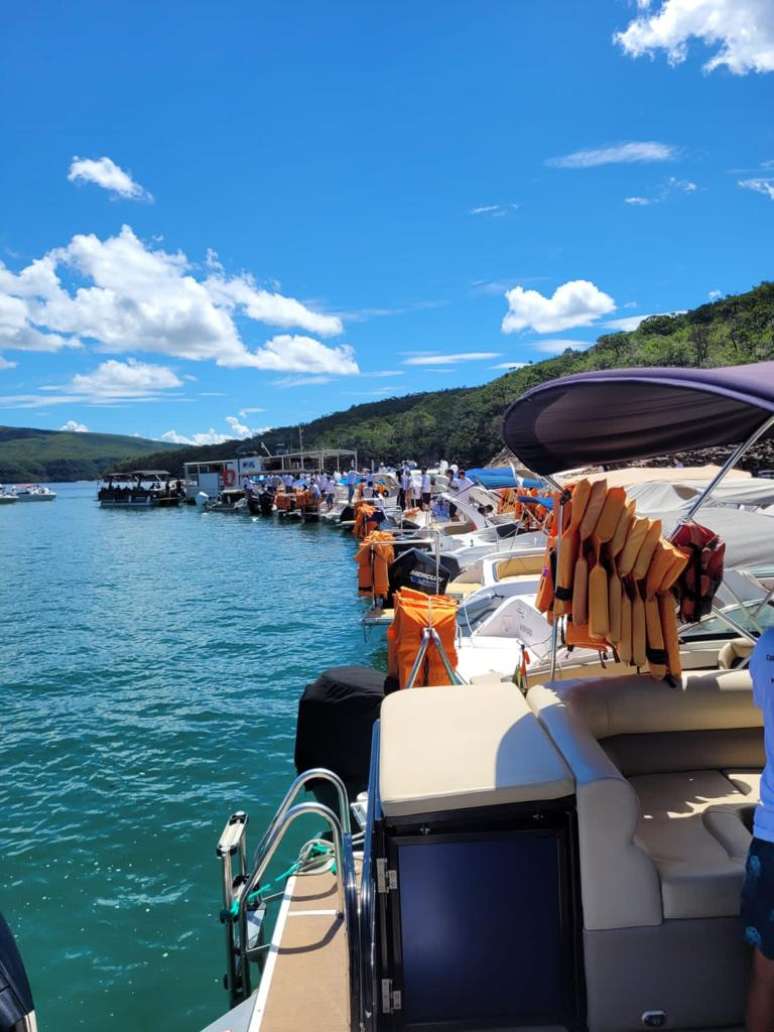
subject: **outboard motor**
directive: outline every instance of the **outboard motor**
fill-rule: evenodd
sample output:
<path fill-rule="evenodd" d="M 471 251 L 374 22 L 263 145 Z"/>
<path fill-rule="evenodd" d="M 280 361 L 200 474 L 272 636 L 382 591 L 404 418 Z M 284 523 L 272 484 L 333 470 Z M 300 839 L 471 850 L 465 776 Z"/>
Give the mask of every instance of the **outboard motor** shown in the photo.
<path fill-rule="evenodd" d="M 460 570 L 459 562 L 451 556 L 441 555 L 437 562 L 435 556 L 430 553 L 413 547 L 401 553 L 389 566 L 390 600 L 393 593 L 401 588 L 409 588 L 429 594 L 445 594 L 448 582 L 459 574 Z"/>
<path fill-rule="evenodd" d="M 37 1032 L 37 1025 L 32 994 L 23 963 L 11 930 L 0 913 L 0 1032 Z"/>
<path fill-rule="evenodd" d="M 321 673 L 317 680 L 307 685 L 299 702 L 295 749 L 295 766 L 299 773 L 318 766 L 334 771 L 344 782 L 351 800 L 367 788 L 370 764 L 372 725 L 378 717 L 384 693 L 384 674 L 367 667 L 352 666 L 331 668 Z M 335 808 L 335 801 L 324 796 L 330 785 L 321 781 L 319 787 L 313 784 L 312 789 L 320 801 Z"/>

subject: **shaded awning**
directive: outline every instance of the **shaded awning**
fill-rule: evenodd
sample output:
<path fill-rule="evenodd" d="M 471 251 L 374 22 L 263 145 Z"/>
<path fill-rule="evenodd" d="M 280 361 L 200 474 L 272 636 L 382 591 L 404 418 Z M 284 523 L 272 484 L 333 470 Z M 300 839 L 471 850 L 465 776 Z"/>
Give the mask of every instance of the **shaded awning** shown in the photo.
<path fill-rule="evenodd" d="M 543 481 L 536 480 L 515 476 L 512 467 L 489 467 L 466 469 L 466 476 L 487 489 L 503 489 L 519 487 L 532 487 L 541 488 L 546 486 Z"/>
<path fill-rule="evenodd" d="M 548 382 L 525 393 L 504 413 L 503 440 L 522 462 L 537 473 L 548 474 L 579 466 L 630 461 L 659 454 L 740 443 L 750 437 L 774 411 L 774 361 L 713 369 L 643 368 L 597 371 L 575 375 Z"/>

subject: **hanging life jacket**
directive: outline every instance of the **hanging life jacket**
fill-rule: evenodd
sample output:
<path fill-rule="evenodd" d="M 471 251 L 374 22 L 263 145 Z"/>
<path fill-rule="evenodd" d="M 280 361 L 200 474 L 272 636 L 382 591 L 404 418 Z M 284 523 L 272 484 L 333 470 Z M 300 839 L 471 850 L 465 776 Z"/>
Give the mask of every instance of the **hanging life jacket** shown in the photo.
<path fill-rule="evenodd" d="M 696 622 L 711 612 L 715 595 L 723 579 L 725 546 L 714 532 L 700 524 L 691 522 L 680 526 L 672 537 L 672 542 L 688 555 L 688 560 L 674 587 L 680 604 L 680 619 L 685 623 Z"/>

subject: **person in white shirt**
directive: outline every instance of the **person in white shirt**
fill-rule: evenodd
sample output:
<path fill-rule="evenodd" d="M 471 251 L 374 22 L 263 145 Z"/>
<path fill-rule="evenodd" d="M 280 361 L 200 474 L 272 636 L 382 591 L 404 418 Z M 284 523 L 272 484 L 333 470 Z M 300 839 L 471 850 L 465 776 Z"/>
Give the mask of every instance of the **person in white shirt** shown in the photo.
<path fill-rule="evenodd" d="M 421 495 L 422 507 L 429 510 L 431 502 L 431 478 L 426 469 L 423 468 L 421 482 Z"/>
<path fill-rule="evenodd" d="M 747 1005 L 747 1032 L 770 1032 L 774 1027 L 774 901 L 774 628 L 767 628 L 756 644 L 749 663 L 755 704 L 763 711 L 766 764 L 760 781 L 760 801 L 755 809 L 752 840 L 747 859 L 745 880 L 742 891 L 741 915 L 745 941 L 754 948 Z"/>
<path fill-rule="evenodd" d="M 406 508 L 410 494 L 411 484 L 411 478 L 408 469 L 404 467 L 401 472 L 399 482 L 398 505 L 402 510 Z"/>

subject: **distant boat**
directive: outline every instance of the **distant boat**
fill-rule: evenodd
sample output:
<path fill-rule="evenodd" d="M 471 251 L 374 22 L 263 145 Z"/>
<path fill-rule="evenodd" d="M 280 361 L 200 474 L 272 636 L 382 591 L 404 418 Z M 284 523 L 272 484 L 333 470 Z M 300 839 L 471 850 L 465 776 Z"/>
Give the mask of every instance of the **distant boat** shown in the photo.
<path fill-rule="evenodd" d="M 109 473 L 104 476 L 97 497 L 102 508 L 132 509 L 167 508 L 178 506 L 184 494 L 179 479 L 173 487 L 171 474 L 163 470 L 138 470 L 130 473 Z"/>
<path fill-rule="evenodd" d="M 56 493 L 52 491 L 47 487 L 35 484 L 29 484 L 25 485 L 17 485 L 15 492 L 16 500 L 20 502 L 35 502 L 52 501 L 56 499 Z"/>
<path fill-rule="evenodd" d="M 12 488 L 7 488 L 0 484 L 0 505 L 14 503 L 18 501 L 18 497 Z"/>

